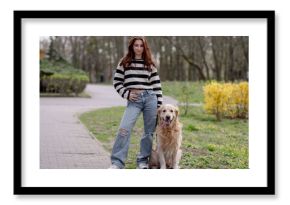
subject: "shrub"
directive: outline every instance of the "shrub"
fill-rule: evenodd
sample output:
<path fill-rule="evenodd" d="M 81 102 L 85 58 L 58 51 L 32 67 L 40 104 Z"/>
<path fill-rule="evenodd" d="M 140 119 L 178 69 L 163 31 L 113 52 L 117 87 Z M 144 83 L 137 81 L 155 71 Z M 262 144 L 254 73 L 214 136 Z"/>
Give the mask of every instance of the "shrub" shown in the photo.
<path fill-rule="evenodd" d="M 204 94 L 205 98 L 204 99 L 205 103 L 204 108 L 207 112 L 211 114 L 215 114 L 219 122 L 223 117 L 236 118 L 248 118 L 248 82 L 242 82 L 238 84 L 232 83 L 222 83 L 212 82 L 204 86 Z"/>
<path fill-rule="evenodd" d="M 88 77 L 83 75 L 76 74 L 72 74 L 68 75 L 68 74 L 55 73 L 55 74 L 48 76 L 42 76 L 41 79 L 41 85 L 44 90 L 44 92 L 53 93 L 59 93 L 63 95 L 67 95 L 71 93 L 75 93 L 77 95 L 83 91 L 86 85 L 89 81 Z"/>
<path fill-rule="evenodd" d="M 207 112 L 211 114 L 215 114 L 218 120 L 220 121 L 222 117 L 222 114 L 225 113 L 226 109 L 226 105 L 225 104 L 227 100 L 228 96 L 226 93 L 222 84 L 216 82 L 212 82 L 204 87 L 204 99 L 205 103 L 204 108 Z"/>
<path fill-rule="evenodd" d="M 191 90 L 190 86 L 188 82 L 186 82 L 186 83 L 182 85 L 181 92 L 181 97 L 180 95 L 181 101 L 182 103 L 183 101 L 184 105 L 183 107 L 182 105 L 183 115 L 187 115 L 189 107 L 189 98 L 191 94 L 192 91 Z"/>
<path fill-rule="evenodd" d="M 235 118 L 248 118 L 248 83 L 246 82 L 242 82 L 238 84 L 230 84 L 229 86 L 233 87 L 232 88 L 227 104 L 227 110 L 225 114 L 226 117 Z"/>
<path fill-rule="evenodd" d="M 63 61 L 59 62 L 54 62 L 46 60 L 42 60 L 40 63 L 40 92 L 56 93 L 60 93 L 62 95 L 68 95 L 72 93 L 76 95 L 80 94 L 84 90 L 86 85 L 90 81 L 87 75 L 83 70 L 73 68 L 71 65 Z"/>

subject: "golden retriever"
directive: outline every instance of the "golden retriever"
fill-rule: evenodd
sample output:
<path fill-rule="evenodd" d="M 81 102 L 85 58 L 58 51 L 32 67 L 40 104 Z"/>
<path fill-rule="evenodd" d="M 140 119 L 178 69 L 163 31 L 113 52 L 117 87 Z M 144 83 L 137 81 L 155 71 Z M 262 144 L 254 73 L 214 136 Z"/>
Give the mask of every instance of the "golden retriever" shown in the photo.
<path fill-rule="evenodd" d="M 158 120 L 156 129 L 157 141 L 157 150 L 153 149 L 151 155 L 149 163 L 150 168 L 159 168 L 164 169 L 168 168 L 179 169 L 179 160 L 180 162 L 182 152 L 180 148 L 182 140 L 182 125 L 179 121 L 178 116 L 179 112 L 178 108 L 170 104 L 166 104 L 161 106 L 158 110 L 157 116 Z"/>

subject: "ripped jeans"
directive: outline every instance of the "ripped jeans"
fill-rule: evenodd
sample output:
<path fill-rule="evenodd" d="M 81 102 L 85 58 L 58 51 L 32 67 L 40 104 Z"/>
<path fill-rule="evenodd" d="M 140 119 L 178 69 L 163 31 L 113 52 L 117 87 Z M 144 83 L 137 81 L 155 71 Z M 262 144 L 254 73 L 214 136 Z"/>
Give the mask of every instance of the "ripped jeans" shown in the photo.
<path fill-rule="evenodd" d="M 138 98 L 135 102 L 129 101 L 127 102 L 127 106 L 122 119 L 120 125 L 115 141 L 112 151 L 111 158 L 111 162 L 121 168 L 124 168 L 127 156 L 130 143 L 131 132 L 141 112 L 143 113 L 144 128 L 144 132 L 141 139 L 140 144 L 140 151 L 137 157 L 137 164 L 142 163 L 148 163 L 149 155 L 150 157 L 152 146 L 152 140 L 156 125 L 157 105 L 157 97 L 155 93 L 151 90 L 145 90 L 139 94 Z"/>

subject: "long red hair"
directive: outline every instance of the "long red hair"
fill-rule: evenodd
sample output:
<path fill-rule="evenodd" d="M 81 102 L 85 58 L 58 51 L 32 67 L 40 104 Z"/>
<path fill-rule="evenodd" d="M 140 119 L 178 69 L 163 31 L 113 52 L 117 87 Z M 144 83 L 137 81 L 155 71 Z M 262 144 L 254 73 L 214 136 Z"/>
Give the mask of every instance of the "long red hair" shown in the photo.
<path fill-rule="evenodd" d="M 143 43 L 144 49 L 142 55 L 142 59 L 144 60 L 145 68 L 151 71 L 151 68 L 152 64 L 155 68 L 155 64 L 152 58 L 151 52 L 147 42 L 145 38 L 140 36 L 135 36 L 130 38 L 128 48 L 128 53 L 123 58 L 120 63 L 120 66 L 124 65 L 122 66 L 126 69 L 131 63 L 133 58 L 134 59 L 135 58 L 135 54 L 133 48 L 133 46 L 136 40 L 141 40 Z"/>

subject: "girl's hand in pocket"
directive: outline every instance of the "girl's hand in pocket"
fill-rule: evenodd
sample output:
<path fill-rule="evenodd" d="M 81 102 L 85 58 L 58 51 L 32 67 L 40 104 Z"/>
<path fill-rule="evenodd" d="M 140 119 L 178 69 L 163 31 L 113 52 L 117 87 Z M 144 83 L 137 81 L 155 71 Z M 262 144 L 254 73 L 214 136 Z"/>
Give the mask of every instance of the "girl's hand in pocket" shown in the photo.
<path fill-rule="evenodd" d="M 132 92 L 131 91 L 129 98 L 129 100 L 134 102 L 135 101 L 138 99 L 138 93 Z"/>

